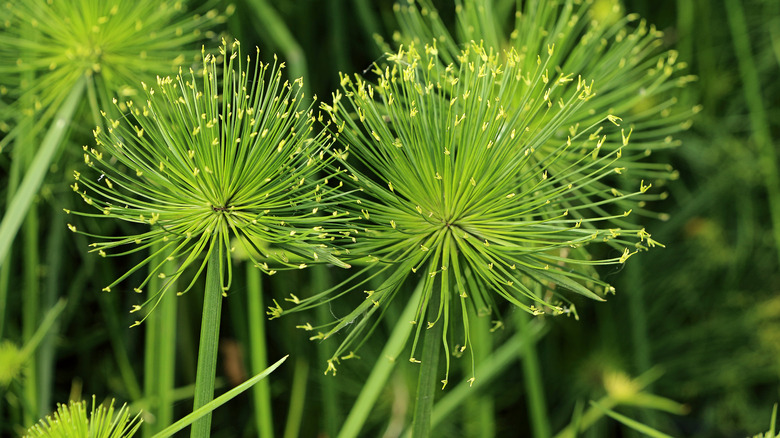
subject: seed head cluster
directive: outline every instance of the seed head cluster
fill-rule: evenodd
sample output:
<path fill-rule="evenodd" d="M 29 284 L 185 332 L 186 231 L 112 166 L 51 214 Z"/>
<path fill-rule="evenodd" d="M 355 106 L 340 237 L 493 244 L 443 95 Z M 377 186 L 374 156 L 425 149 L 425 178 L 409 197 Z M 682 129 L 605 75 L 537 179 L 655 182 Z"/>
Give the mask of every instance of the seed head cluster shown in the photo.
<path fill-rule="evenodd" d="M 144 225 L 145 231 L 125 237 L 99 236 L 92 249 L 104 255 L 153 250 L 153 254 L 105 289 L 109 289 L 161 255 L 179 262 L 176 272 L 163 272 L 157 265 L 135 290 L 140 291 L 153 274 L 176 280 L 190 264 L 203 271 L 210 251 L 221 251 L 223 288 L 230 287 L 230 253 L 237 242 L 267 274 L 322 261 L 343 267 L 360 266 L 343 284 L 304 298 L 291 294 L 289 308 L 274 302 L 267 314 L 273 318 L 327 304 L 348 294 L 363 298 L 347 315 L 321 325 L 303 324 L 298 327 L 315 332 L 311 339 L 325 339 L 350 326 L 325 371 L 335 373 L 338 362 L 352 357 L 392 301 L 415 281 L 421 290 L 412 321 L 415 333 L 409 360 L 417 363 L 421 331 L 439 327 L 449 369 L 450 355 L 474 354 L 469 328 L 474 317 L 491 317 L 500 322 L 502 309 L 518 308 L 535 315 L 577 315 L 572 298 L 577 295 L 600 301 L 615 289 L 598 274 L 598 265 L 620 265 L 636 252 L 658 245 L 635 217 L 654 216 L 644 203 L 666 196 L 656 189 L 676 173 L 667 165 L 647 158 L 653 153 L 679 144 L 671 135 L 688 127 L 697 108 L 680 109 L 670 92 L 694 79 L 680 74 L 685 67 L 674 51 L 660 53 L 661 33 L 632 15 L 589 1 L 526 2 L 518 8 L 513 29 L 507 36 L 489 26 L 492 12 L 479 9 L 481 3 L 466 1 L 456 7 L 459 25 L 456 36 L 451 35 L 428 0 L 410 1 L 396 8 L 405 35 L 369 75 L 340 75 L 340 88 L 316 115 L 304 102 L 300 81 L 283 82 L 280 64 L 242 63 L 238 41 L 215 56 L 203 54 L 203 70 L 158 79 L 155 86 L 144 86 L 146 103 L 130 101 L 115 104 L 130 113 L 120 119 L 106 114 L 105 130 L 96 129 L 96 149 L 85 147 L 84 163 L 100 172 L 98 179 L 77 174 L 73 189 L 98 211 L 80 215 L 115 218 Z M 145 304 L 156 302 L 170 283 Z"/>

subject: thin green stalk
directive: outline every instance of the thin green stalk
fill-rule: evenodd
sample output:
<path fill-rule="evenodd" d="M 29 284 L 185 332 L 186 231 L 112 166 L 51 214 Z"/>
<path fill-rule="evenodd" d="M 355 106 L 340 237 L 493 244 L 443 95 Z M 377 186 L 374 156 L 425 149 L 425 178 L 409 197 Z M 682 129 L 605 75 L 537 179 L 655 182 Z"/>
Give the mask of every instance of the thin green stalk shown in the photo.
<path fill-rule="evenodd" d="M 777 155 L 772 139 L 770 126 L 762 98 L 759 75 L 753 57 L 749 37 L 749 32 L 745 18 L 744 9 L 741 0 L 725 0 L 728 21 L 731 33 L 746 101 L 749 109 L 750 123 L 759 154 L 758 166 L 763 176 L 769 199 L 769 204 L 774 236 L 778 259 L 780 262 L 780 171 L 778 170 Z"/>
<path fill-rule="evenodd" d="M 300 436 L 300 427 L 302 423 L 306 394 L 309 366 L 308 362 L 302 358 L 297 358 L 293 378 L 289 409 L 285 427 L 284 438 L 295 438 Z"/>
<path fill-rule="evenodd" d="M 144 397 L 152 401 L 153 410 L 155 418 L 154 422 L 147 422 L 142 430 L 143 436 L 150 437 L 161 430 L 173 421 L 173 400 L 171 399 L 174 387 L 175 366 L 176 360 L 177 311 L 175 294 L 169 292 L 164 294 L 158 306 L 146 320 L 144 325 L 146 329 L 144 372 Z M 147 289 L 150 295 L 156 294 L 163 287 L 163 280 L 155 276 L 150 279 Z M 152 264 L 156 265 L 164 261 L 165 256 L 159 255 Z M 150 252 L 154 253 L 160 249 L 160 244 L 151 247 Z M 171 270 L 175 270 L 175 262 L 169 262 Z"/>
<path fill-rule="evenodd" d="M 352 438 L 359 435 L 364 424 L 375 403 L 383 389 L 396 363 L 397 358 L 401 353 L 414 326 L 407 323 L 397 323 L 374 366 L 339 433 L 337 438 Z M 425 280 L 421 280 L 398 320 L 400 322 L 413 320 Z"/>
<path fill-rule="evenodd" d="M 504 343 L 476 368 L 476 378 L 472 384 L 467 381 L 463 381 L 446 393 L 435 405 L 432 416 L 432 428 L 439 424 L 459 406 L 474 395 L 482 387 L 487 386 L 519 358 L 522 359 L 525 344 L 538 342 L 546 332 L 546 327 L 541 324 L 531 324 L 528 330 L 522 333 L 518 333 Z"/>
<path fill-rule="evenodd" d="M 46 334 L 50 332 L 57 319 L 65 308 L 66 304 L 65 299 L 60 299 L 45 315 L 33 335 L 25 344 L 20 353 L 20 355 L 26 362 L 39 346 Z"/>
<path fill-rule="evenodd" d="M 5 264 L 0 263 L 0 339 L 3 337 L 5 322 L 6 309 L 8 309 L 8 293 L 10 286 L 10 281 L 14 259 L 9 256 L 9 262 Z M 20 183 L 24 160 L 18 159 L 24 151 L 20 148 L 16 148 L 13 152 L 15 158 L 11 160 L 11 164 L 8 179 L 6 205 L 10 205 L 17 190 Z M 12 251 L 11 247 L 8 252 Z"/>
<path fill-rule="evenodd" d="M 364 0 L 351 0 L 358 17 L 358 25 L 361 26 L 368 40 L 372 39 L 376 35 L 381 35 L 383 32 L 380 26 L 380 22 L 375 13 L 371 7 L 371 3 Z M 378 54 L 382 53 L 381 52 L 376 44 L 369 45 Z"/>
<path fill-rule="evenodd" d="M 172 397 L 175 386 L 176 364 L 177 315 L 178 305 L 177 295 L 169 292 L 162 299 L 157 311 L 161 319 L 159 340 L 161 355 L 161 360 L 159 374 L 159 380 L 160 390 L 158 398 L 158 424 L 163 425 L 171 424 L 174 417 L 174 401 Z M 171 261 L 169 263 L 175 266 L 175 262 Z"/>
<path fill-rule="evenodd" d="M 533 436 L 539 438 L 547 438 L 551 436 L 551 429 L 549 424 L 543 385 L 542 384 L 543 379 L 535 342 L 525 342 L 522 347 L 522 364 L 525 386 L 528 398 L 527 402 L 531 421 L 531 427 L 533 432 Z M 531 316 L 523 312 L 518 312 L 517 320 L 520 333 L 527 337 L 531 332 Z"/>
<path fill-rule="evenodd" d="M 201 327 L 196 378 L 196 389 L 194 400 L 193 411 L 197 410 L 213 400 L 215 382 L 222 300 L 222 290 L 220 277 L 222 262 L 220 252 L 220 246 L 213 239 L 208 261 Z M 210 437 L 211 414 L 209 413 L 192 424 L 191 433 L 192 438 Z"/>
<path fill-rule="evenodd" d="M 140 399 L 142 396 L 142 390 L 130 359 L 127 346 L 125 342 L 127 338 L 126 333 L 127 327 L 122 327 L 119 321 L 124 321 L 125 313 L 119 310 L 115 299 L 107 293 L 101 293 L 98 300 L 102 310 L 103 320 L 106 324 L 107 329 L 109 333 L 109 340 L 111 344 L 118 369 L 125 389 L 130 399 Z"/>
<path fill-rule="evenodd" d="M 246 278 L 247 284 L 247 292 L 249 328 L 250 358 L 251 373 L 255 373 L 267 367 L 266 331 L 265 322 L 263 292 L 260 270 L 254 267 L 252 263 L 246 263 L 247 274 Z M 258 436 L 262 438 L 272 438 L 274 434 L 271 398 L 269 385 L 267 381 L 261 381 L 252 388 L 255 405 L 254 416 Z"/>
<path fill-rule="evenodd" d="M 342 413 L 338 401 L 336 384 L 338 384 L 337 380 L 326 376 L 320 376 L 319 380 L 321 393 L 324 428 L 324 432 L 329 436 L 336 436 L 339 426 L 343 420 Z M 325 289 L 331 282 L 330 274 L 325 266 L 317 266 L 312 268 L 312 277 L 313 289 L 318 290 Z M 333 356 L 333 345 L 325 342 L 321 342 L 317 344 L 317 351 L 318 363 L 324 363 Z M 316 316 L 319 321 L 325 321 L 330 317 L 328 307 L 319 305 L 316 309 Z"/>
<path fill-rule="evenodd" d="M 495 405 L 492 394 L 480 393 L 467 398 L 462 408 L 462 415 L 466 436 L 477 437 L 488 437 L 495 436 L 496 425 L 494 415 Z M 474 364 L 469 360 L 461 360 L 465 375 L 470 375 L 477 372 L 472 367 L 479 367 L 488 361 L 494 360 L 491 354 L 493 349 L 493 336 L 490 330 L 490 319 L 486 317 L 476 317 L 469 320 L 472 343 Z M 434 408 L 434 416 L 439 402 Z"/>
<path fill-rule="evenodd" d="M 30 167 L 25 175 L 21 184 L 7 208 L 0 225 L 0 267 L 4 264 L 8 251 L 40 187 L 53 159 L 57 153 L 83 94 L 86 81 L 82 77 L 76 84 L 58 111 L 35 156 Z"/>
<path fill-rule="evenodd" d="M 634 360 L 634 364 L 637 373 L 642 373 L 650 369 L 652 365 L 651 360 L 651 349 L 648 337 L 647 316 L 646 311 L 645 296 L 639 261 L 637 259 L 636 263 L 628 263 L 623 274 L 625 280 L 630 318 L 631 322 L 630 328 Z M 657 424 L 657 417 L 654 412 L 647 410 L 643 410 L 640 414 L 644 422 L 653 425 Z"/>
<path fill-rule="evenodd" d="M 347 46 L 346 38 L 347 39 L 346 33 L 347 27 L 344 22 L 345 0 L 332 0 L 328 2 L 328 22 L 332 24 L 332 29 L 329 31 L 331 51 L 330 50 L 331 66 L 335 67 L 336 71 L 347 71 L 349 67 L 347 56 L 348 51 L 343 49 Z"/>
<path fill-rule="evenodd" d="M 51 222 L 46 225 L 51 228 L 47 235 L 46 268 L 45 282 L 41 299 L 41 308 L 45 309 L 52 308 L 55 304 L 58 297 L 62 292 L 62 267 L 65 230 L 64 218 L 59 207 L 60 203 L 55 200 L 53 210 L 56 214 L 51 218 Z M 56 353 L 55 340 L 59 330 L 60 324 L 57 320 L 44 338 L 38 351 L 39 379 L 39 389 L 38 396 L 40 408 L 46 410 L 42 416 L 46 414 L 53 405 L 52 398 L 52 389 L 54 385 L 55 361 Z"/>
<path fill-rule="evenodd" d="M 21 238 L 22 266 L 22 336 L 25 342 L 33 335 L 40 322 L 40 312 L 41 306 L 39 272 L 40 267 L 39 244 L 39 225 L 37 205 L 31 205 L 26 213 L 22 226 Z M 32 412 L 25 411 L 25 424 L 30 424 L 48 413 L 48 407 L 41 406 L 39 398 L 39 391 L 40 385 L 39 374 L 40 368 L 39 357 L 36 353 L 35 360 L 28 363 L 24 388 L 28 403 L 36 410 Z M 34 162 L 34 145 L 36 141 L 36 134 L 32 128 L 33 122 L 30 118 L 25 118 L 20 125 L 24 126 L 22 133 L 16 140 L 16 148 L 22 149 L 16 158 L 21 159 L 26 167 Z M 32 196 L 33 200 L 38 198 L 37 191 Z"/>
<path fill-rule="evenodd" d="M 160 319 L 158 313 L 154 312 L 146 319 L 144 326 L 145 330 L 144 381 L 144 398 L 150 402 L 145 409 L 150 412 L 156 414 L 160 405 L 159 402 L 159 378 L 157 365 L 160 353 L 159 345 L 156 340 L 160 333 Z M 143 437 L 150 437 L 156 432 L 160 431 L 159 423 L 155 417 L 155 421 L 145 421 L 141 430 Z M 149 295 L 154 295 L 159 286 L 159 278 L 155 278 L 149 282 L 147 289 Z M 156 245 L 151 248 L 151 252 L 155 251 Z"/>
<path fill-rule="evenodd" d="M 280 15 L 266 0 L 248 0 L 247 2 L 253 10 L 260 26 L 264 28 L 267 32 L 268 37 L 277 45 L 284 56 L 289 66 L 289 73 L 292 78 L 307 77 L 307 65 L 305 53 L 295 38 L 294 34 L 286 25 L 283 18 Z M 303 89 L 306 96 L 311 97 L 309 90 L 308 85 L 304 84 Z"/>
<path fill-rule="evenodd" d="M 420 361 L 420 370 L 415 401 L 412 429 L 412 438 L 422 438 L 430 436 L 431 428 L 431 419 L 435 397 L 435 393 L 439 383 L 438 374 L 438 367 L 442 338 L 442 327 L 446 322 L 442 320 L 425 330 L 423 337 L 422 355 Z M 439 310 L 439 297 L 436 293 L 432 293 L 428 305 L 428 321 L 436 321 Z"/>

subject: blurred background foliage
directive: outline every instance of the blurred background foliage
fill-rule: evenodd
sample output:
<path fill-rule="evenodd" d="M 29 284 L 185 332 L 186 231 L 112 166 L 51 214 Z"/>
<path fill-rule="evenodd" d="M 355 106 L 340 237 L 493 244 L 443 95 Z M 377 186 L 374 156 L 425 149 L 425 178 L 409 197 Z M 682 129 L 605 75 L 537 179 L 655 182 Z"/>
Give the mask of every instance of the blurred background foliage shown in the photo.
<path fill-rule="evenodd" d="M 673 436 L 719 437 L 752 435 L 766 430 L 773 404 L 780 401 L 780 280 L 777 215 L 777 156 L 780 115 L 780 3 L 772 0 L 623 0 L 624 11 L 637 12 L 664 32 L 666 47 L 677 49 L 699 80 L 687 86 L 679 98 L 687 104 L 704 106 L 691 129 L 680 135 L 684 146 L 664 153 L 680 176 L 665 186 L 670 196 L 650 207 L 671 217 L 646 224 L 653 237 L 667 246 L 634 256 L 622 269 L 611 268 L 602 273 L 619 291 L 605 303 L 579 302 L 579 321 L 564 317 L 529 320 L 523 315 L 508 314 L 505 329 L 490 333 L 487 325 L 478 335 L 478 357 L 507 347 L 498 368 L 438 419 L 434 436 L 531 436 L 533 409 L 524 361 L 534 355 L 550 431 L 559 432 L 592 401 L 631 389 L 630 378 L 653 373 L 645 390 L 684 404 L 685 415 L 677 415 L 623 404 L 618 411 Z M 14 436 L 62 402 L 94 395 L 130 403 L 133 410 L 155 406 L 143 389 L 145 327 L 127 329 L 133 319 L 127 312 L 137 298 L 126 290 L 108 295 L 99 291 L 132 264 L 133 260 L 101 259 L 88 253 L 84 236 L 67 233 L 63 210 L 81 202 L 68 188 L 73 170 L 80 168 L 81 144 L 91 144 L 91 121 L 73 124 L 65 147 L 48 172 L 32 207 L 36 213 L 25 222 L 0 273 L 0 338 L 22 348 L 60 296 L 67 299 L 67 306 L 26 367 L 13 380 L 0 382 L 0 436 Z M 397 29 L 392 0 L 235 0 L 235 12 L 216 30 L 241 40 L 244 47 L 260 46 L 262 58 L 284 60 L 292 77 L 304 76 L 310 91 L 326 101 L 338 85 L 338 72 L 360 73 L 383 55 L 377 40 L 391 41 Z M 313 343 L 297 326 L 316 316 L 322 319 L 346 314 L 349 302 L 270 322 L 266 326 L 269 359 L 291 354 L 291 359 L 270 377 L 270 394 L 274 436 L 336 436 L 381 351 L 403 304 L 397 302 L 359 353 L 361 359 L 343 362 L 336 377 L 324 376 L 325 361 L 339 341 Z M 223 390 L 246 379 L 249 322 L 242 296 L 251 293 L 251 280 L 240 275 L 225 301 L 221 337 L 220 380 Z M 177 299 L 178 313 L 175 339 L 174 416 L 183 416 L 191 408 L 201 297 L 194 293 Z M 398 436 L 407 423 L 414 400 L 415 366 L 402 361 L 395 368 L 366 421 L 360 436 Z M 317 291 L 344 274 L 325 267 L 263 278 L 264 301 Z M 213 414 L 214 436 L 256 436 L 257 430 L 252 394 L 246 392 Z M 0 204 L 5 213 L 21 172 L 12 162 L 28 153 L 17 148 L 0 154 Z M 601 418 L 583 436 L 635 436 L 636 432 L 616 421 Z M 459 396 L 456 387 L 438 392 L 440 406 Z M 437 2 L 446 23 L 454 17 L 450 2 Z M 0 94 L 0 115 L 7 117 L 9 99 Z M 463 363 L 462 381 L 469 376 L 468 364 Z M 224 11 L 228 3 L 207 2 Z M 217 46 L 216 36 L 203 43 Z"/>

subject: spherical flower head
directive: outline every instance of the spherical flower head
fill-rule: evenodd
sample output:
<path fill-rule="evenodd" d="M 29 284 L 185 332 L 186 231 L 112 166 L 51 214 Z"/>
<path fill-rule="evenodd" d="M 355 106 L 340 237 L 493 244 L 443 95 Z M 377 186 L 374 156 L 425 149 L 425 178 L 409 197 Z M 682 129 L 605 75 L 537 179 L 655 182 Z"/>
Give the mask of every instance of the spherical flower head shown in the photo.
<path fill-rule="evenodd" d="M 25 117 L 35 114 L 41 124 L 49 120 L 77 82 L 84 76 L 89 78 L 89 100 L 92 111 L 97 115 L 98 107 L 107 107 L 112 96 L 118 95 L 125 98 L 138 92 L 135 86 L 139 81 L 153 79 L 156 74 L 175 71 L 176 66 L 196 60 L 197 54 L 195 42 L 216 36 L 210 29 L 226 18 L 208 4 L 198 12 L 189 14 L 183 1 L 140 0 L 131 2 L 95 0 L 77 1 L 23 0 L 9 0 L 0 5 L 0 76 L 0 96 L 7 95 L 15 104 L 16 110 Z"/>
<path fill-rule="evenodd" d="M 424 286 L 414 319 L 417 331 L 410 360 L 414 362 L 416 345 L 421 330 L 442 323 L 444 348 L 449 352 L 448 339 L 456 339 L 455 354 L 462 354 L 470 345 L 469 320 L 476 316 L 496 315 L 507 303 L 533 314 L 577 314 L 567 296 L 578 294 L 597 300 L 614 289 L 595 272 L 594 265 L 620 264 L 640 248 L 656 244 L 643 229 L 623 229 L 605 225 L 612 219 L 630 214 L 621 210 L 595 217 L 582 214 L 598 207 L 604 211 L 617 210 L 616 201 L 640 196 L 646 186 L 619 195 L 601 187 L 605 179 L 622 176 L 615 164 L 621 149 L 603 153 L 604 128 L 619 123 L 619 117 L 606 113 L 593 125 L 579 128 L 575 134 L 560 136 L 596 91 L 585 79 L 545 80 L 544 57 L 535 70 L 523 70 L 519 54 L 513 51 L 498 55 L 473 42 L 459 56 L 459 62 L 444 66 L 433 44 L 420 51 L 413 46 L 388 56 L 388 65 L 377 68 L 375 85 L 360 77 L 342 76 L 343 93 L 335 92 L 333 105 L 320 105 L 332 117 L 339 143 L 343 181 L 351 189 L 348 205 L 361 219 L 352 225 L 362 232 L 348 252 L 371 260 L 366 270 L 373 276 L 383 272 L 387 280 L 373 290 L 366 291 L 366 300 L 351 313 L 328 328 L 321 337 L 325 338 L 349 324 L 356 324 L 331 360 L 331 365 L 356 342 L 358 333 L 370 323 L 370 316 L 393 299 L 409 276 L 419 277 Z M 603 243 L 614 256 L 600 259 L 587 252 L 586 246 Z M 321 294 L 300 305 L 304 308 L 331 298 Z M 360 290 L 367 278 L 357 278 L 349 290 Z M 575 153 L 579 159 L 550 170 Z M 437 303 L 431 319 L 427 308 L 431 302 Z M 522 112 L 514 109 L 515 102 L 522 102 Z"/>
<path fill-rule="evenodd" d="M 622 156 L 617 162 L 617 166 L 625 169 L 626 177 L 635 185 L 643 180 L 657 187 L 639 196 L 641 203 L 623 207 L 633 209 L 634 213 L 665 219 L 669 215 L 648 210 L 645 203 L 667 197 L 666 193 L 658 190 L 666 181 L 677 177 L 677 172 L 666 162 L 658 162 L 652 154 L 681 145 L 673 135 L 691 126 L 691 117 L 702 108 L 678 105 L 678 91 L 696 78 L 683 73 L 688 65 L 678 60 L 677 51 L 663 49 L 663 33 L 647 23 L 636 14 L 625 14 L 616 0 L 603 0 L 575 2 L 560 0 L 545 1 L 542 6 L 530 1 L 504 7 L 475 0 L 463 0 L 455 9 L 457 20 L 456 33 L 450 32 L 430 0 L 412 0 L 399 3 L 395 10 L 402 30 L 396 37 L 397 43 L 415 42 L 419 46 L 432 43 L 435 38 L 443 63 L 457 63 L 462 47 L 472 41 L 482 41 L 486 49 L 491 49 L 500 56 L 513 50 L 524 71 L 535 71 L 540 60 L 543 64 L 544 81 L 587 79 L 597 91 L 570 118 L 569 130 L 573 134 L 601 119 L 605 113 L 618 114 L 623 119 L 617 135 L 609 136 L 602 146 L 603 151 L 622 149 Z M 549 171 L 559 173 L 580 158 L 574 149 L 568 157 L 562 157 Z M 522 96 L 516 96 L 513 103 L 505 102 L 508 111 L 523 109 Z M 630 226 L 630 221 L 618 218 L 613 221 L 614 226 Z M 508 27 L 505 19 L 511 12 L 515 12 L 514 22 Z M 552 150 L 557 144 L 553 141 L 543 146 Z M 604 213 L 595 208 L 592 214 L 600 215 Z M 600 199 L 591 198 L 596 206 Z M 540 118 L 539 123 L 546 124 L 547 120 Z"/>
<path fill-rule="evenodd" d="M 109 289 L 159 256 L 178 261 L 179 268 L 173 273 L 162 270 L 171 264 L 152 265 L 150 275 L 134 289 L 139 292 L 154 274 L 169 281 L 146 304 L 158 302 L 160 296 L 192 264 L 200 275 L 208 260 L 199 256 L 218 250 L 224 263 L 221 278 L 224 290 L 229 287 L 231 279 L 230 255 L 234 245 L 240 245 L 259 268 L 272 275 L 278 269 L 300 269 L 312 262 L 329 262 L 346 267 L 329 252 L 334 233 L 325 227 L 330 221 L 338 221 L 344 214 L 331 209 L 331 194 L 338 188 L 328 184 L 327 175 L 319 175 L 330 159 L 322 133 L 314 131 L 315 119 L 303 93 L 301 79 L 290 82 L 282 79 L 283 62 L 265 63 L 242 58 L 238 40 L 229 47 L 221 46 L 219 56 L 204 54 L 201 70 L 158 79 L 156 85 L 144 85 L 147 99 L 143 104 L 132 101 L 125 102 L 131 113 L 119 119 L 106 118 L 107 130 L 95 129 L 96 148 L 84 147 L 84 162 L 96 172 L 86 178 L 76 171 L 72 187 L 96 213 L 82 212 L 76 214 L 97 218 L 117 219 L 141 225 L 145 230 L 138 234 L 119 237 L 87 235 L 101 239 L 90 246 L 101 255 L 119 255 L 156 248 L 154 253 L 104 289 Z M 179 294 L 191 289 L 198 275 Z"/>
<path fill-rule="evenodd" d="M 26 438 L 81 437 L 99 437 L 128 438 L 134 436 L 139 429 L 143 421 L 138 413 L 135 417 L 130 417 L 129 408 L 125 405 L 115 411 L 113 398 L 108 407 L 97 405 L 94 395 L 92 402 L 92 408 L 87 416 L 88 409 L 86 401 L 72 401 L 66 405 L 60 404 L 55 412 L 30 428 L 24 436 Z"/>

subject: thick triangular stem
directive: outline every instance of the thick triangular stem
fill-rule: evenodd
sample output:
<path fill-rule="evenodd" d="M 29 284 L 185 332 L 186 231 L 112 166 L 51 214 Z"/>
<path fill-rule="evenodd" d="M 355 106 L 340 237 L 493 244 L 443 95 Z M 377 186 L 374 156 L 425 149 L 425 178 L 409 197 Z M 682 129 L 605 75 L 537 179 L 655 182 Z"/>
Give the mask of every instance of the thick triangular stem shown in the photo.
<path fill-rule="evenodd" d="M 194 411 L 212 401 L 214 392 L 222 299 L 222 287 L 220 279 L 222 261 L 216 241 L 212 241 L 212 247 L 209 253 L 201 328 L 201 332 L 198 353 L 198 361 L 196 377 L 196 384 L 193 411 Z M 192 438 L 208 437 L 210 434 L 211 414 L 209 413 L 192 424 L 191 434 Z"/>
<path fill-rule="evenodd" d="M 430 436 L 432 414 L 436 389 L 439 383 L 438 377 L 438 364 L 442 340 L 441 336 L 444 320 L 441 320 L 426 329 L 423 338 L 422 356 L 420 366 L 421 366 L 417 388 L 413 421 L 412 438 L 421 438 Z M 431 295 L 428 305 L 428 321 L 436 321 L 439 310 L 439 297 L 434 291 Z"/>

